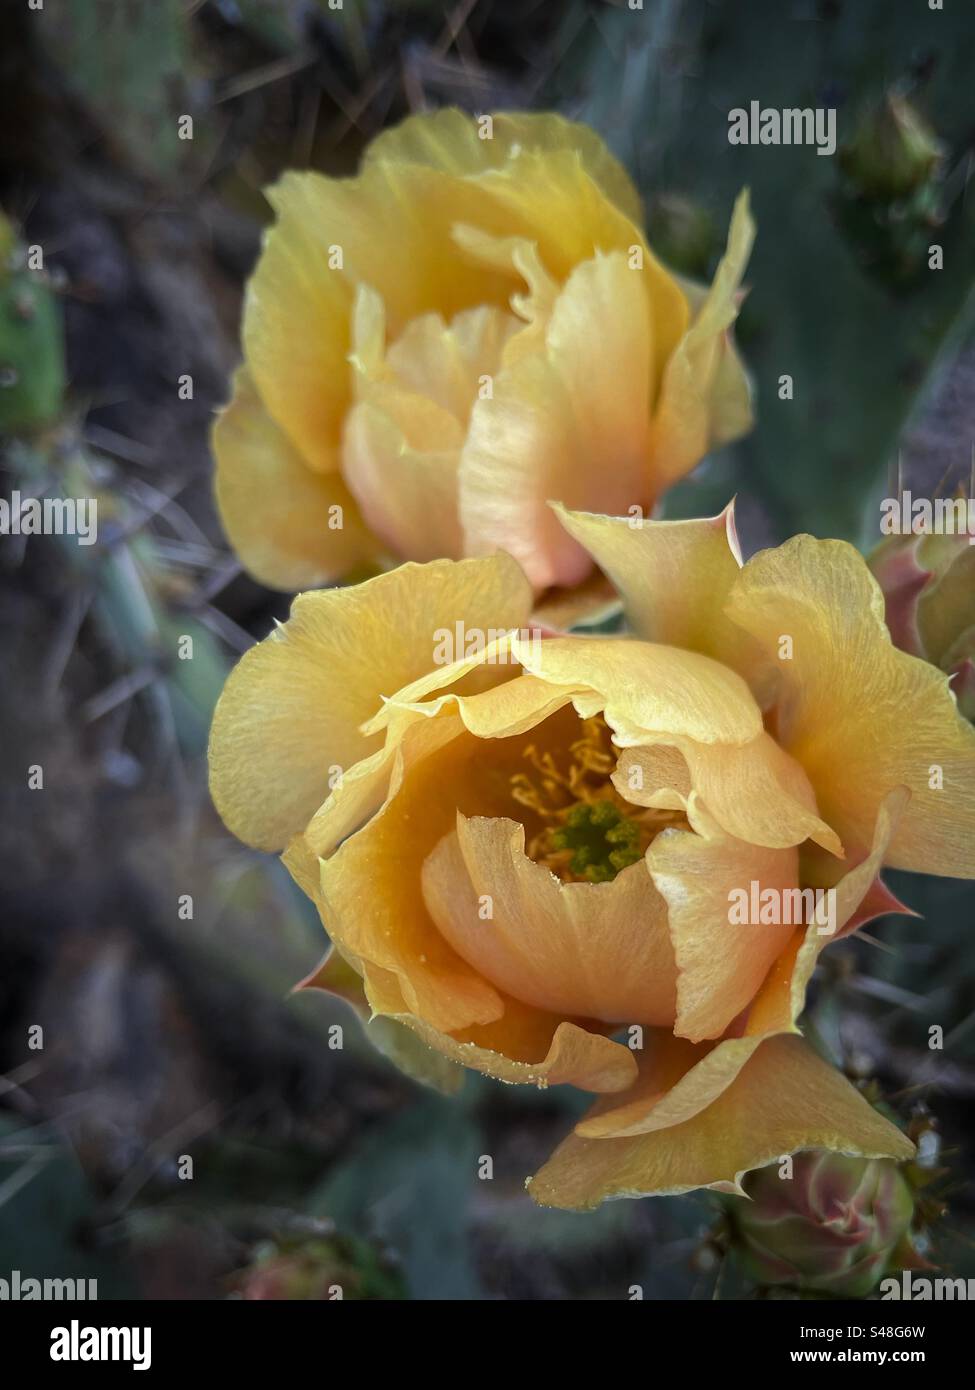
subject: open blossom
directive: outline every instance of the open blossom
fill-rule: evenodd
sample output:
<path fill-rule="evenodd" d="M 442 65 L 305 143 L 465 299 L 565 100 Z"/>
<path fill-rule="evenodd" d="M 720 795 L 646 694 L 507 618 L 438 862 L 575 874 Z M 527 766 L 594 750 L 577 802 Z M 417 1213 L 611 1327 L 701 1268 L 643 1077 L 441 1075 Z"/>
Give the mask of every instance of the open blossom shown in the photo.
<path fill-rule="evenodd" d="M 520 561 L 536 590 L 577 586 L 594 570 L 586 550 L 557 523 L 546 500 L 623 515 L 636 506 L 648 515 L 661 494 L 713 448 L 742 434 L 751 424 L 749 385 L 728 337 L 754 232 L 744 194 L 736 205 L 726 253 L 709 290 L 686 282 L 666 270 L 644 240 L 639 197 L 625 172 L 592 131 L 553 114 L 506 114 L 476 118 L 448 110 L 412 117 L 372 141 L 356 178 L 291 172 L 267 193 L 277 216 L 247 290 L 243 324 L 244 363 L 235 377 L 233 398 L 215 424 L 216 489 L 225 530 L 245 566 L 261 581 L 283 590 L 310 587 L 402 561 L 506 552 Z"/>
<path fill-rule="evenodd" d="M 633 636 L 535 636 L 527 629 L 534 593 L 522 570 L 507 555 L 406 566 L 353 588 L 299 595 L 288 622 L 245 656 L 229 679 L 215 716 L 210 749 L 212 795 L 228 827 L 249 844 L 277 851 L 319 909 L 334 949 L 310 982 L 351 999 L 409 1071 L 456 1062 L 510 1083 L 571 1084 L 598 1098 L 529 1187 L 540 1203 L 584 1208 L 611 1196 L 738 1186 L 743 1173 L 802 1148 L 904 1159 L 914 1146 L 804 1043 L 795 1026 L 819 950 L 879 913 L 900 907 L 879 881 L 881 866 L 975 877 L 975 730 L 960 717 L 945 675 L 891 645 L 876 581 L 851 545 L 800 536 L 741 565 L 730 512 L 710 521 L 637 523 L 556 508 L 561 523 L 619 588 Z M 467 633 L 510 633 L 440 666 L 430 654 L 460 622 Z M 784 910 L 803 889 L 833 890 L 828 919 Z M 744 921 L 728 905 L 757 884 L 761 913 Z"/>

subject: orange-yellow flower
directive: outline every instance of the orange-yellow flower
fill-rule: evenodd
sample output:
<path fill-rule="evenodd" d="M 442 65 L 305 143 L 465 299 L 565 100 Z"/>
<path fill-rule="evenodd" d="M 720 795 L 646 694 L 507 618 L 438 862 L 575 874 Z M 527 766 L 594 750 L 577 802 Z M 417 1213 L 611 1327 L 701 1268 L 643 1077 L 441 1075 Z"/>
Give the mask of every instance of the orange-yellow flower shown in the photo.
<path fill-rule="evenodd" d="M 662 266 L 644 240 L 639 197 L 625 172 L 592 131 L 551 114 L 507 114 L 478 118 L 449 110 L 412 117 L 373 140 L 354 179 L 290 172 L 268 193 L 277 217 L 247 290 L 243 324 L 244 363 L 235 377 L 233 398 L 216 423 L 217 497 L 226 532 L 244 564 L 263 583 L 293 591 L 399 561 L 480 555 L 503 548 L 519 560 L 537 590 L 579 584 L 592 570 L 591 559 L 548 510 L 547 499 L 623 515 L 636 506 L 648 515 L 665 489 L 688 472 L 709 449 L 742 434 L 751 424 L 749 386 L 728 337 L 754 232 L 744 193 L 735 209 L 727 251 L 709 290 L 684 282 Z"/>
<path fill-rule="evenodd" d="M 562 523 L 620 589 L 633 637 L 565 635 L 537 640 L 528 624 L 532 585 L 507 555 L 406 566 L 353 588 L 299 595 L 288 622 L 245 656 L 227 684 L 215 717 L 210 751 L 212 796 L 229 828 L 250 844 L 277 851 L 320 910 L 334 950 L 312 982 L 346 996 L 372 1017 L 371 1030 L 408 1070 L 463 1064 L 510 1083 L 572 1084 L 598 1096 L 595 1105 L 530 1184 L 542 1203 L 587 1208 L 606 1197 L 739 1184 L 742 1173 L 801 1148 L 906 1158 L 912 1144 L 804 1043 L 795 1025 L 819 950 L 879 912 L 900 907 L 878 880 L 881 866 L 975 877 L 975 730 L 959 715 L 945 675 L 890 644 L 879 587 L 851 545 L 799 536 L 740 565 L 730 510 L 712 521 L 639 523 L 557 508 Z M 783 904 L 801 889 L 833 890 L 832 911 L 811 920 L 781 912 L 741 926 L 728 906 L 743 890 Z M 455 662 L 444 667 L 446 634 L 455 634 Z M 481 651 L 478 636 L 505 631 Z"/>

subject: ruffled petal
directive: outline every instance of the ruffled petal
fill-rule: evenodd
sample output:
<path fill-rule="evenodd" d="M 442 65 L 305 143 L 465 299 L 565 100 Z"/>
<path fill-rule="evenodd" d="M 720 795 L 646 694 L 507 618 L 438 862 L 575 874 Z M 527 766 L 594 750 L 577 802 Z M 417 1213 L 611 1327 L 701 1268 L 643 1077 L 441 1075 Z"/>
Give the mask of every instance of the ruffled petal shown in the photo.
<path fill-rule="evenodd" d="M 753 845 L 774 848 L 794 847 L 809 838 L 840 858 L 844 848 L 835 833 L 817 816 L 815 798 L 809 781 L 801 766 L 764 732 L 747 744 L 702 744 L 689 739 L 624 750 L 612 778 L 619 792 L 634 804 L 687 809 L 692 789 L 725 832 Z"/>
<path fill-rule="evenodd" d="M 646 743 L 653 732 L 664 732 L 705 743 L 745 744 L 758 737 L 762 731 L 762 716 L 744 681 L 734 672 L 706 656 L 670 647 L 621 638 L 570 636 L 531 644 L 515 637 L 511 647 L 528 672 L 554 685 L 590 687 L 596 697 L 586 714 L 602 709 L 620 747 Z"/>
<path fill-rule="evenodd" d="M 640 271 L 631 269 L 623 252 L 584 261 L 572 270 L 545 326 L 544 347 L 510 360 L 494 379 L 492 395 L 475 401 L 460 466 L 460 506 L 467 547 L 476 554 L 502 547 L 519 559 L 537 589 L 578 584 L 591 570 L 590 558 L 560 525 L 547 504 L 552 497 L 574 506 L 597 506 L 623 513 L 632 505 L 648 506 L 651 496 L 647 451 L 654 327 L 648 298 L 641 288 Z"/>
<path fill-rule="evenodd" d="M 452 1062 L 510 1084 L 552 1085 L 567 1084 L 598 1094 L 624 1090 L 636 1079 L 637 1067 L 632 1051 L 579 1021 L 561 1019 L 506 998 L 503 1016 L 494 1023 L 451 1034 L 439 1031 L 408 1012 L 394 974 L 346 959 L 333 947 L 321 966 L 298 987 L 325 989 L 348 1001 L 366 1024 L 367 1035 L 382 1053 L 409 1076 L 442 1090 L 457 1089 Z M 288 855 L 288 866 L 294 874 L 297 865 Z M 309 894 L 318 899 L 317 888 Z"/>
<path fill-rule="evenodd" d="M 380 133 L 367 148 L 366 161 L 382 160 L 421 163 L 458 176 L 506 167 L 523 150 L 577 152 L 586 171 L 605 194 L 628 218 L 639 224 L 642 216 L 641 200 L 626 171 L 592 129 L 555 113 L 525 112 L 503 112 L 492 115 L 489 137 L 480 133 L 489 129 L 477 119 L 453 107 L 432 113 L 423 113 L 408 117 L 398 125 Z"/>
<path fill-rule="evenodd" d="M 417 315 L 436 310 L 448 316 L 484 303 L 505 306 L 517 280 L 452 253 L 451 228 L 458 222 L 476 222 L 499 234 L 511 231 L 510 216 L 482 196 L 472 182 L 417 165 L 371 162 L 357 178 L 333 179 L 314 173 L 288 173 L 267 193 L 278 219 L 265 236 L 264 249 L 248 287 L 242 330 L 246 357 L 264 404 L 312 469 L 325 471 L 338 468 L 342 426 L 351 398 L 350 323 L 355 285 L 370 285 L 382 297 L 394 337 Z"/>
<path fill-rule="evenodd" d="M 727 604 L 728 616 L 760 641 L 769 668 L 777 668 L 781 685 L 776 740 L 804 767 L 815 789 L 820 813 L 849 846 L 866 846 L 881 799 L 893 788 L 905 784 L 913 795 L 889 850 L 887 863 L 899 868 L 963 877 L 975 877 L 975 729 L 960 716 L 946 677 L 932 666 L 893 647 L 885 625 L 883 597 L 860 554 L 847 543 L 798 536 L 780 547 L 757 554 L 742 570 Z"/>
<path fill-rule="evenodd" d="M 480 560 L 438 561 L 426 566 L 407 565 L 353 588 L 304 594 L 295 599 L 289 621 L 247 653 L 228 679 L 214 715 L 209 748 L 211 795 L 227 826 L 244 842 L 266 849 L 281 849 L 304 827 L 328 794 L 338 772 L 349 769 L 380 746 L 380 735 L 364 736 L 358 727 L 379 708 L 382 698 L 432 669 L 437 631 L 462 622 L 472 628 L 516 628 L 528 615 L 532 593 L 521 571 L 510 558 L 501 555 Z"/>
<path fill-rule="evenodd" d="M 750 430 L 754 422 L 752 384 L 734 343 L 733 330 L 729 329 L 721 337 L 718 349 L 718 359 L 710 400 L 711 439 L 710 446 L 712 450 L 734 441 Z M 708 298 L 710 287 L 677 277 L 690 305 L 692 322 L 698 317 Z M 744 299 L 744 291 L 738 291 L 739 300 Z"/>
<path fill-rule="evenodd" d="M 462 956 L 439 929 L 423 895 L 423 867 L 442 839 L 457 829 L 457 816 L 505 816 L 517 809 L 511 779 L 524 768 L 523 724 L 550 712 L 542 682 L 528 691 L 515 679 L 474 697 L 457 697 L 443 711 L 397 727 L 394 736 L 402 741 L 385 802 L 359 831 L 347 837 L 320 867 L 320 911 L 329 934 L 344 954 L 360 963 L 368 983 L 377 969 L 394 978 L 407 1012 L 438 1031 L 454 1033 L 507 1017 L 509 995 Z M 579 728 L 575 715 L 568 709 L 535 738 L 561 746 L 568 734 Z M 326 806 L 304 838 L 313 851 L 330 809 Z M 409 749 L 419 741 L 424 755 L 417 757 Z M 439 731 L 446 726 L 448 740 L 440 742 Z M 478 727 L 476 734 L 463 727 L 467 722 Z M 518 688 L 523 698 L 508 698 Z M 507 736 L 513 723 L 516 736 Z M 430 738 L 441 745 L 431 749 Z"/>
<path fill-rule="evenodd" d="M 746 189 L 736 201 L 728 237 L 728 245 L 711 286 L 689 327 L 667 362 L 651 430 L 650 445 L 657 493 L 661 492 L 689 471 L 711 448 L 744 432 L 751 424 L 747 398 L 747 381 L 729 347 L 727 333 L 738 312 L 739 290 L 755 235 Z"/>
<path fill-rule="evenodd" d="M 688 299 L 678 281 L 649 250 L 637 225 L 606 198 L 576 151 L 521 150 L 501 169 L 491 170 L 468 181 L 508 217 L 507 235 L 523 235 L 536 243 L 543 264 L 556 279 L 565 283 L 575 268 L 598 253 L 620 252 L 633 260 L 635 283 L 643 286 L 654 327 L 655 359 L 654 390 L 666 363 L 686 330 L 690 317 Z M 484 215 L 454 220 L 496 231 Z"/>
<path fill-rule="evenodd" d="M 242 334 L 246 358 L 257 389 L 269 413 L 311 470 L 329 472 L 338 468 L 341 425 L 351 392 L 347 359 L 352 290 L 341 269 L 329 265 L 329 245 L 341 240 L 327 197 L 333 182 L 315 174 L 289 174 L 268 195 L 279 220 L 265 235 L 262 253 L 246 291 Z"/>
<path fill-rule="evenodd" d="M 220 412 L 213 429 L 212 441 L 216 464 L 216 496 L 225 533 L 251 574 L 270 587 L 291 591 L 336 581 L 362 565 L 377 561 L 381 553 L 380 541 L 365 527 L 355 500 L 338 472 L 313 472 L 285 433 L 276 425 L 264 407 L 246 367 L 239 368 L 234 378 L 232 401 Z"/>
<path fill-rule="evenodd" d="M 763 1042 L 730 1086 L 712 1103 L 678 1126 L 632 1137 L 597 1140 L 571 1134 L 528 1185 L 529 1192 L 541 1205 L 589 1210 L 608 1198 L 681 1193 L 703 1187 L 740 1192 L 744 1173 L 791 1153 L 814 1148 L 867 1157 L 910 1158 L 915 1148 L 906 1136 L 873 1108 L 841 1074 L 815 1055 L 799 1037 L 776 1037 Z"/>
<path fill-rule="evenodd" d="M 771 967 L 794 932 L 796 922 L 751 922 L 732 921 L 732 893 L 743 892 L 750 898 L 753 883 L 759 893 L 771 889 L 781 904 L 784 891 L 798 886 L 798 855 L 795 849 L 767 849 L 748 844 L 721 833 L 708 837 L 689 831 L 670 829 L 658 834 L 645 856 L 654 885 L 666 902 L 668 922 L 678 969 L 676 1034 L 694 1041 L 718 1037 L 753 999 Z"/>
<path fill-rule="evenodd" d="M 530 1084 L 542 1088 L 563 1083 L 600 1095 L 624 1090 L 633 1083 L 637 1068 L 632 1051 L 602 1034 L 573 1021 L 560 1021 L 538 1011 L 525 1009 L 513 1001 L 506 1001 L 504 1017 L 496 1024 L 480 1029 L 472 1029 L 462 1036 L 439 1033 L 417 1019 L 405 1020 L 431 1046 L 450 1059 L 508 1084 Z"/>
<path fill-rule="evenodd" d="M 321 861 L 321 908 L 328 932 L 344 954 L 362 962 L 367 972 L 375 967 L 394 975 L 408 1012 L 440 1031 L 449 1032 L 501 1019 L 505 1004 L 498 990 L 465 961 L 439 932 L 426 907 L 421 888 L 422 863 L 455 820 L 455 805 L 464 800 L 471 763 L 480 753 L 472 736 L 462 732 L 444 747 L 408 768 L 399 787 L 392 788 L 384 805 L 361 830 L 343 842 L 329 859 Z"/>
<path fill-rule="evenodd" d="M 463 722 L 447 711 L 443 718 L 401 720 L 380 749 L 351 767 L 310 819 L 301 838 L 314 858 L 327 858 L 343 840 L 363 826 L 402 781 L 409 766 L 438 751 L 453 739 L 463 728 Z M 316 891 L 318 886 L 317 861 L 314 876 Z"/>
<path fill-rule="evenodd" d="M 458 816 L 457 828 L 439 843 L 423 867 L 423 898 L 441 933 L 468 962 L 506 993 L 540 1009 L 570 1017 L 583 1016 L 609 1023 L 671 1024 L 674 1020 L 676 967 L 668 933 L 666 907 L 642 862 L 632 864 L 607 883 L 560 883 L 549 870 L 525 857 L 525 827 L 509 819 Z"/>
<path fill-rule="evenodd" d="M 512 315 L 488 305 L 461 312 L 448 325 L 439 314 L 424 314 L 413 320 L 387 351 L 384 312 L 380 296 L 368 286 L 359 286 L 353 320 L 353 359 L 356 401 L 346 421 L 342 455 L 343 473 L 371 528 L 400 557 L 421 561 L 442 557 L 459 558 L 464 550 L 458 510 L 458 464 L 472 405 L 484 381 L 490 380 L 500 361 L 505 342 L 520 325 Z"/>
<path fill-rule="evenodd" d="M 722 614 L 723 606 L 742 565 L 732 503 L 714 518 L 679 521 L 658 521 L 635 517 L 625 518 L 575 511 L 556 503 L 552 507 L 561 524 L 613 582 L 622 599 L 627 622 L 634 634 L 644 640 L 699 652 L 729 663 L 743 636 Z"/>
<path fill-rule="evenodd" d="M 422 562 L 441 557 L 459 558 L 464 551 L 457 502 L 459 446 L 423 450 L 408 443 L 411 428 L 432 412 L 428 403 L 390 390 L 381 403 L 361 402 L 352 409 L 346 423 L 343 450 L 343 469 L 351 492 L 373 532 L 399 557 Z M 445 418 L 443 436 L 446 445 L 452 433 L 450 417 Z"/>
<path fill-rule="evenodd" d="M 530 675 L 519 674 L 519 667 L 489 667 L 482 655 L 457 662 L 400 690 L 366 726 L 366 732 L 386 727 L 397 731 L 419 719 L 434 719 L 447 711 L 456 710 L 466 729 L 481 739 L 498 739 L 524 733 L 578 698 L 585 699 L 588 695 L 585 685 L 555 685 Z M 470 686 L 469 675 L 486 676 L 493 671 L 498 682 L 474 693 L 463 693 Z M 513 645 L 517 638 L 513 636 L 497 644 L 503 650 Z M 433 699 L 422 698 L 433 693 Z"/>
<path fill-rule="evenodd" d="M 885 890 L 878 891 L 878 872 L 890 839 L 906 805 L 907 795 L 903 790 L 893 793 L 880 809 L 870 852 L 836 884 L 832 912 L 822 913 L 828 921 L 795 928 L 750 1004 L 721 1041 L 696 1043 L 657 1032 L 641 1058 L 639 1083 L 617 1099 L 595 1108 L 576 1129 L 588 1137 L 615 1137 L 645 1133 L 683 1123 L 713 1101 L 729 1086 L 762 1042 L 777 1034 L 797 1032 L 796 1021 L 803 1009 L 807 987 L 822 949 L 882 912 L 904 910 Z"/>

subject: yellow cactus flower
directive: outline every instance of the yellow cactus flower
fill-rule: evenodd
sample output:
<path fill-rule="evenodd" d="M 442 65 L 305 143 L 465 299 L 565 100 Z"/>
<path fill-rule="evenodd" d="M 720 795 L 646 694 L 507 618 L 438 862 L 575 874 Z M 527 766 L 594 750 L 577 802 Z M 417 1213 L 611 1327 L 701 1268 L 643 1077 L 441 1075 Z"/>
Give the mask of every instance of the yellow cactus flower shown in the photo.
<path fill-rule="evenodd" d="M 246 568 L 263 583 L 286 590 L 315 586 L 402 561 L 475 556 L 504 549 L 520 561 L 537 592 L 579 585 L 594 569 L 585 549 L 559 525 L 545 501 L 622 514 L 637 506 L 649 515 L 661 494 L 711 448 L 743 434 L 751 425 L 750 389 L 729 337 L 754 232 L 745 193 L 735 207 L 727 250 L 709 290 L 683 281 L 663 267 L 644 240 L 639 197 L 624 170 L 592 131 L 553 114 L 501 114 L 474 118 L 452 109 L 410 118 L 374 139 L 355 178 L 290 172 L 267 194 L 277 216 L 247 289 L 243 322 L 244 363 L 236 373 L 232 399 L 215 424 L 216 492 L 225 531 Z"/>
<path fill-rule="evenodd" d="M 641 523 L 555 508 L 559 521 L 619 588 L 633 636 L 541 636 L 530 624 L 532 584 L 508 555 L 406 565 L 356 587 L 299 595 L 287 622 L 242 658 L 216 708 L 210 751 L 212 797 L 230 830 L 249 844 L 278 852 L 320 912 L 334 949 L 308 983 L 334 990 L 371 1018 L 370 1030 L 409 1072 L 457 1073 L 454 1062 L 511 1083 L 573 1084 L 599 1099 L 529 1186 L 540 1203 L 584 1209 L 608 1197 L 716 1187 L 741 1191 L 741 1175 L 784 1154 L 811 1147 L 867 1157 L 907 1158 L 914 1146 L 804 1043 L 796 1024 L 819 950 L 880 912 L 901 909 L 878 879 L 882 866 L 975 877 L 975 730 L 960 717 L 945 675 L 891 645 L 878 586 L 852 546 L 800 536 L 741 565 L 730 508 L 715 520 Z"/>

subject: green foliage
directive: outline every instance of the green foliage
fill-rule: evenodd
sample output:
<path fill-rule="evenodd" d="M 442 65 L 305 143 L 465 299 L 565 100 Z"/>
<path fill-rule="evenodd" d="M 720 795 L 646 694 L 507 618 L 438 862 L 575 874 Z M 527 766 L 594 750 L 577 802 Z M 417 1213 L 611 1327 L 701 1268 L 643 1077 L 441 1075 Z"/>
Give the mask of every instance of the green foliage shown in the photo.
<path fill-rule="evenodd" d="M 53 291 L 43 271 L 28 269 L 26 247 L 19 243 L 12 224 L 0 212 L 0 432 L 35 430 L 51 423 L 61 407 L 65 381 L 64 350 L 60 310 Z"/>
<path fill-rule="evenodd" d="M 433 1098 L 415 1105 L 374 1133 L 345 1159 L 310 1200 L 307 1211 L 333 1219 L 341 1229 L 382 1240 L 399 1253 L 412 1297 L 423 1299 L 472 1299 L 481 1295 L 469 1245 L 469 1207 L 477 1185 L 475 1178 L 480 1148 L 477 1130 L 464 1108 Z"/>
<path fill-rule="evenodd" d="M 9 1278 L 13 1270 L 19 1270 L 22 1279 L 97 1279 L 99 1298 L 134 1297 L 131 1285 L 123 1270 L 91 1240 L 97 1207 L 94 1195 L 74 1155 L 41 1130 L 21 1126 L 17 1121 L 0 1113 L 0 1250 L 2 1257 L 0 1277 Z"/>
<path fill-rule="evenodd" d="M 975 277 L 975 201 L 961 196 L 970 144 L 970 17 L 959 5 L 932 12 L 925 3 L 892 9 L 886 0 L 863 0 L 855 5 L 784 7 L 779 0 L 717 0 L 707 6 L 682 0 L 673 4 L 591 12 L 578 5 L 566 27 L 567 57 L 548 87 L 549 100 L 599 128 L 632 172 L 645 196 L 677 192 L 712 210 L 718 227 L 725 225 L 738 189 L 749 185 L 759 233 L 747 278 L 752 288 L 739 320 L 737 338 L 756 383 L 757 424 L 751 436 L 667 497 L 669 515 L 716 512 L 735 491 L 761 499 L 778 539 L 799 530 L 857 540 L 866 513 L 876 534 L 876 510 L 868 507 L 888 468 L 899 434 L 923 394 L 937 359 L 972 320 Z M 839 157 L 818 156 L 815 148 L 728 144 L 728 113 L 757 99 L 764 108 L 836 107 L 838 146 L 853 137 L 864 109 L 896 83 L 919 89 L 911 98 L 946 149 L 949 176 L 938 199 L 943 225 L 925 228 L 923 253 L 912 276 L 884 275 L 873 243 L 837 214 L 844 194 Z M 944 270 L 927 270 L 927 242 L 944 247 Z M 779 380 L 792 376 L 794 399 L 780 399 Z M 923 75 L 917 70 L 918 54 L 926 55 Z"/>
<path fill-rule="evenodd" d="M 79 97 L 108 136 L 122 146 L 128 159 L 150 177 L 163 178 L 177 168 L 191 144 L 179 138 L 178 117 L 190 113 L 187 71 L 189 42 L 186 7 L 181 0 L 87 0 L 83 3 L 57 6 L 56 13 L 41 12 L 37 24 L 37 38 L 48 56 L 57 64 L 69 89 Z"/>

